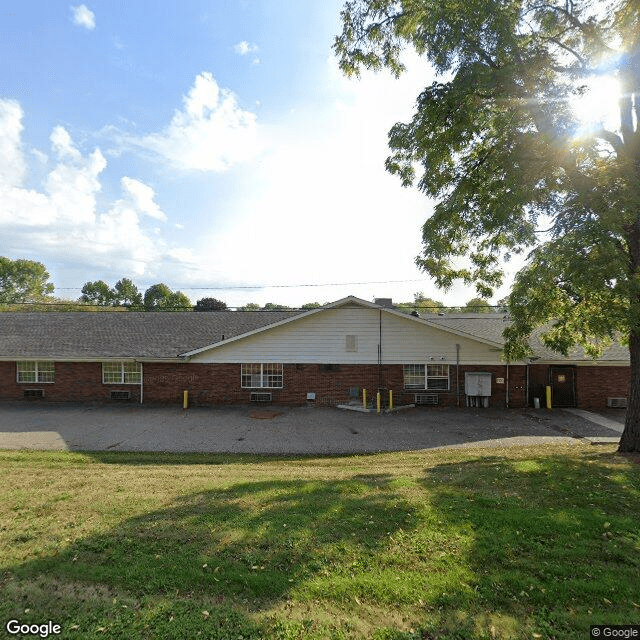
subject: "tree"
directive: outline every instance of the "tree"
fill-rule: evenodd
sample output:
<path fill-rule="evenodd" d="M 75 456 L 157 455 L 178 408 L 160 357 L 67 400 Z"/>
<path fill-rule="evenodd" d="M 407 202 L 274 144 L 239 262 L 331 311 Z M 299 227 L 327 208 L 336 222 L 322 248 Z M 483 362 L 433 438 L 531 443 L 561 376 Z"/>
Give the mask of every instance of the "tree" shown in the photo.
<path fill-rule="evenodd" d="M 54 285 L 49 282 L 50 275 L 42 263 L 24 259 L 11 260 L 10 258 L 0 257 L 0 303 L 4 304 L 13 303 L 31 303 L 44 301 L 54 290 Z"/>
<path fill-rule="evenodd" d="M 262 307 L 262 310 L 269 311 L 286 311 L 291 310 L 291 308 L 287 306 L 269 302 Z"/>
<path fill-rule="evenodd" d="M 226 303 L 215 298 L 202 298 L 195 303 L 194 311 L 222 311 L 229 310 Z"/>
<path fill-rule="evenodd" d="M 444 308 L 444 304 L 441 302 L 424 296 L 423 292 L 416 292 L 414 295 L 414 301 L 413 306 L 416 307 L 419 313 L 427 313 L 436 314 L 441 312 Z"/>
<path fill-rule="evenodd" d="M 429 60 L 440 78 L 418 96 L 416 113 L 408 124 L 397 123 L 388 134 L 391 153 L 385 166 L 407 186 L 414 184 L 427 195 L 438 199 L 434 213 L 423 225 L 423 248 L 416 264 L 434 278 L 439 287 L 449 288 L 456 279 L 475 284 L 479 294 L 487 298 L 502 281 L 502 262 L 513 254 L 529 250 L 527 265 L 518 273 L 508 303 L 513 322 L 507 333 L 506 355 L 512 360 L 525 357 L 529 351 L 527 339 L 535 326 L 548 324 L 543 342 L 564 354 L 576 343 L 595 356 L 620 332 L 629 342 L 631 358 L 630 401 L 619 451 L 640 451 L 640 112 L 640 4 L 635 0 L 615 0 L 610 4 L 587 0 L 470 0 L 458 3 L 436 0 L 352 0 L 342 11 L 343 32 L 333 45 L 345 73 L 357 74 L 362 67 L 402 73 L 401 49 L 410 46 Z M 573 107 L 594 79 L 614 73 L 621 87 L 617 125 L 582 126 Z"/>
<path fill-rule="evenodd" d="M 238 308 L 239 311 L 256 311 L 260 310 L 260 308 L 259 304 L 255 303 L 249 303 L 245 305 Z"/>
<path fill-rule="evenodd" d="M 123 278 L 115 284 L 113 291 L 114 303 L 118 306 L 123 306 L 128 307 L 131 309 L 142 309 L 143 305 L 143 297 L 133 282 L 127 278 Z"/>
<path fill-rule="evenodd" d="M 468 301 L 462 309 L 463 312 L 468 313 L 489 313 L 493 312 L 493 309 L 485 299 L 476 297 Z"/>
<path fill-rule="evenodd" d="M 89 281 L 82 287 L 81 292 L 80 301 L 100 306 L 113 306 L 115 299 L 115 292 L 110 288 L 108 284 L 101 280 L 96 281 Z"/>
<path fill-rule="evenodd" d="M 314 302 L 310 303 L 306 303 L 301 306 L 302 311 L 303 310 L 312 310 L 318 308 L 322 306 L 319 302 Z"/>
<path fill-rule="evenodd" d="M 143 304 L 146 311 L 178 311 L 192 309 L 192 304 L 188 297 L 180 291 L 174 292 L 164 283 L 158 283 L 150 287 L 145 291 Z"/>

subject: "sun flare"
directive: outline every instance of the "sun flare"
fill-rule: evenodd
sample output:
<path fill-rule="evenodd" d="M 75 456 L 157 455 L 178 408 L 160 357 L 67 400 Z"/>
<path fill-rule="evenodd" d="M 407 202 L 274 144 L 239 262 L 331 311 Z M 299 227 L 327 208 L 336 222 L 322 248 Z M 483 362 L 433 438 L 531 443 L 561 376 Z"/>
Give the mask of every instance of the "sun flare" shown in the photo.
<path fill-rule="evenodd" d="M 597 76 L 591 78 L 584 83 L 584 89 L 569 102 L 573 112 L 583 129 L 588 129 L 600 124 L 609 130 L 616 130 L 619 126 L 619 111 L 618 102 L 620 95 L 620 87 L 617 79 L 612 76 Z"/>

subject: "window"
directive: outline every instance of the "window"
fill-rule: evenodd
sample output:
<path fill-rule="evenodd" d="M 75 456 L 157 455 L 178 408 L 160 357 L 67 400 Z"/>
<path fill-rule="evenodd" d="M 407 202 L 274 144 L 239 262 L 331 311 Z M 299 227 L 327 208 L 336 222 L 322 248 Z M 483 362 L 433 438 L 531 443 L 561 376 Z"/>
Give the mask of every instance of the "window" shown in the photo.
<path fill-rule="evenodd" d="M 103 362 L 102 366 L 103 384 L 140 384 L 142 377 L 142 368 L 141 363 L 120 361 L 115 362 Z"/>
<path fill-rule="evenodd" d="M 17 383 L 54 383 L 55 379 L 54 362 L 40 361 L 23 361 L 17 363 Z"/>
<path fill-rule="evenodd" d="M 403 366 L 404 378 L 404 387 L 410 389 L 425 389 L 425 365 L 415 364 L 409 364 Z"/>
<path fill-rule="evenodd" d="M 433 390 L 449 390 L 449 364 L 429 364 L 427 367 L 427 384 L 426 389 Z"/>
<path fill-rule="evenodd" d="M 430 364 L 428 365 L 414 364 L 403 365 L 404 383 L 404 387 L 408 389 L 448 390 L 449 390 L 449 364 Z"/>
<path fill-rule="evenodd" d="M 346 351 L 349 352 L 358 352 L 357 337 L 356 335 L 346 335 Z"/>
<path fill-rule="evenodd" d="M 258 364 L 241 364 L 241 384 L 242 388 L 283 388 L 283 364 L 272 363 Z"/>

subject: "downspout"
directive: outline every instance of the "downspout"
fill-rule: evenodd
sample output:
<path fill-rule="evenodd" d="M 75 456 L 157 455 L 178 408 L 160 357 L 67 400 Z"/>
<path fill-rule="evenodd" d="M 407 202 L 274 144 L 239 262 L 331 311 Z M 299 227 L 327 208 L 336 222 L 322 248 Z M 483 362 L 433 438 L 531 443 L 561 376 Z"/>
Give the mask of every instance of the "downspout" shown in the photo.
<path fill-rule="evenodd" d="M 144 378 L 144 374 L 143 365 L 144 364 L 140 363 L 141 367 L 141 372 L 140 393 L 140 404 L 143 404 L 144 384 L 143 385 Z"/>
<path fill-rule="evenodd" d="M 509 362 L 507 359 L 506 364 L 506 407 L 509 408 L 510 399 L 509 392 Z"/>
<path fill-rule="evenodd" d="M 530 364 L 528 361 L 526 364 L 526 371 L 525 402 L 525 407 L 528 408 L 529 406 L 529 388 L 530 382 L 529 384 L 530 372 Z"/>
<path fill-rule="evenodd" d="M 457 406 L 460 407 L 460 394 L 459 373 L 459 364 L 460 348 L 460 344 L 456 342 L 456 394 Z"/>
<path fill-rule="evenodd" d="M 378 356 L 379 380 L 378 389 L 382 388 L 382 308 L 379 311 L 379 335 Z"/>

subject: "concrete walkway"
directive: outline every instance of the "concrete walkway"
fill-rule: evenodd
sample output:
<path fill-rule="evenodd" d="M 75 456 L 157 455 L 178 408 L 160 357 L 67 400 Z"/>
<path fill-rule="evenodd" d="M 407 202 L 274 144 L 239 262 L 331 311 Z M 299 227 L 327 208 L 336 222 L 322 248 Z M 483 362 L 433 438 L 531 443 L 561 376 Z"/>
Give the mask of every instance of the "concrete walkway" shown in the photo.
<path fill-rule="evenodd" d="M 601 415 L 580 409 L 567 408 L 566 411 L 589 421 L 617 432 L 622 433 L 624 429 L 624 424 Z"/>

